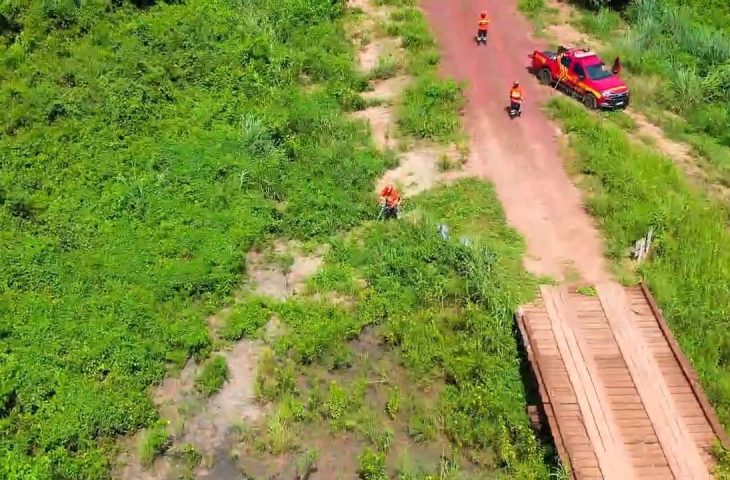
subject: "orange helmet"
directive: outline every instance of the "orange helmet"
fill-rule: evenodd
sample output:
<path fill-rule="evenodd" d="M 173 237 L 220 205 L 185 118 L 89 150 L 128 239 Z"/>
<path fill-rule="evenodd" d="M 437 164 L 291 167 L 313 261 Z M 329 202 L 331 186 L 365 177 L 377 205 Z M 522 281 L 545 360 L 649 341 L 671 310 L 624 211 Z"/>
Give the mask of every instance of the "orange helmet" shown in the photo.
<path fill-rule="evenodd" d="M 382 195 L 384 196 L 388 196 L 392 194 L 394 191 L 395 190 L 393 185 L 391 184 L 387 184 L 382 191 Z"/>
<path fill-rule="evenodd" d="M 481 18 L 483 19 L 487 17 L 487 13 L 486 11 L 482 11 L 480 15 Z"/>

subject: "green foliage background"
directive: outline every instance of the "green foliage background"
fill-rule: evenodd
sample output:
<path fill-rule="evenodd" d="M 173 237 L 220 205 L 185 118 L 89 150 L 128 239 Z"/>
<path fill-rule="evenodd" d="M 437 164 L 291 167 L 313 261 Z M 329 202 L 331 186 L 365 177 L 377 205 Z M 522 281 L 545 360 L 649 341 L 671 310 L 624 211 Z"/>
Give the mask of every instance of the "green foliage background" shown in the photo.
<path fill-rule="evenodd" d="M 100 0 L 84 2 L 28 1 L 2 3 L 0 78 L 0 294 L 0 478 L 104 478 L 108 473 L 108 451 L 113 437 L 151 423 L 157 417 L 145 389 L 164 375 L 166 362 L 180 365 L 188 355 L 205 356 L 212 345 L 202 318 L 239 283 L 246 251 L 257 241 L 270 234 L 300 238 L 323 237 L 366 219 L 372 181 L 383 169 L 383 160 L 370 146 L 364 129 L 347 121 L 342 112 L 358 105 L 363 82 L 353 71 L 350 47 L 338 21 L 343 5 L 329 0 L 219 0 L 137 6 L 123 1 Z M 305 94 L 298 84 L 304 75 L 321 87 Z"/>

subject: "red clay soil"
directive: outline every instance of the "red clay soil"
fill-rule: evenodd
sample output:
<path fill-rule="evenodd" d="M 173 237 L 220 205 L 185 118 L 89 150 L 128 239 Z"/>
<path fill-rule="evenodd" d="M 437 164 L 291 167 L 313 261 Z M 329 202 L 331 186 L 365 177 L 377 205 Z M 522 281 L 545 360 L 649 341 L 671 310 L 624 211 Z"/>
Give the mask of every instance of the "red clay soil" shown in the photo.
<path fill-rule="evenodd" d="M 533 273 L 551 276 L 558 280 L 579 280 L 569 276 L 576 273 L 584 282 L 595 283 L 609 279 L 604 267 L 602 242 L 592 219 L 585 211 L 580 193 L 565 171 L 558 140 L 559 131 L 540 111 L 541 104 L 552 95 L 552 90 L 539 84 L 527 71 L 529 52 L 547 45 L 531 37 L 532 26 L 517 12 L 515 0 L 424 0 L 422 5 L 442 50 L 442 69 L 452 78 L 468 81 L 466 127 L 472 139 L 472 157 L 467 165 L 471 172 L 488 179 L 494 184 L 509 221 L 526 239 L 528 250 L 525 266 Z M 526 98 L 522 117 L 510 120 L 506 112 L 509 90 L 514 80 L 520 80 Z M 479 12 L 486 8 L 491 18 L 489 45 L 477 47 L 474 40 Z"/>

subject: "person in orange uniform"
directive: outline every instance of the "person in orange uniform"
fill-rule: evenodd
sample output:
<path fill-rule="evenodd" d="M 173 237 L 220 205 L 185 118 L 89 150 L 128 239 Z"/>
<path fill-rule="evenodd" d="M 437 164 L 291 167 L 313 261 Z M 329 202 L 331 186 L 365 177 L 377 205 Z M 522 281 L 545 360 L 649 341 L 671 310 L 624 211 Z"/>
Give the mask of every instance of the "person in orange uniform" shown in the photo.
<path fill-rule="evenodd" d="M 524 97 L 523 91 L 518 81 L 515 81 L 513 84 L 509 94 L 510 102 L 510 107 L 515 110 L 520 111 Z"/>
<path fill-rule="evenodd" d="M 381 202 L 386 217 L 398 217 L 400 202 L 400 197 L 397 191 L 393 185 L 389 184 L 384 187 L 380 192 Z"/>
<path fill-rule="evenodd" d="M 486 11 L 482 11 L 480 15 L 480 20 L 479 18 L 478 26 L 477 39 L 482 39 L 486 41 L 489 26 L 490 22 Z"/>

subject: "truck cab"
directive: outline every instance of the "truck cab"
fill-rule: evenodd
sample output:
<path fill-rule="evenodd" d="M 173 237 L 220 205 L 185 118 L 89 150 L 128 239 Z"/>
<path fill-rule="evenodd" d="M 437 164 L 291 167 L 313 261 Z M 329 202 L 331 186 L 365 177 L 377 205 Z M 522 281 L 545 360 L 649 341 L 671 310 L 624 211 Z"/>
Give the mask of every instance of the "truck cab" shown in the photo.
<path fill-rule="evenodd" d="M 554 85 L 581 99 L 588 108 L 623 109 L 628 106 L 630 97 L 628 87 L 618 74 L 613 73 L 605 64 L 599 56 L 592 51 L 578 48 L 565 49 L 561 47 L 557 52 L 536 50 L 531 56 L 532 60 L 532 69 L 544 84 Z"/>

